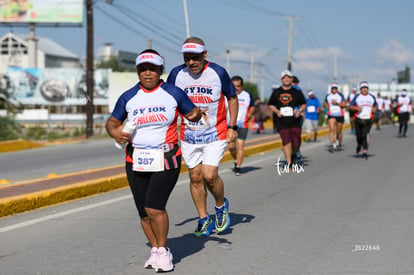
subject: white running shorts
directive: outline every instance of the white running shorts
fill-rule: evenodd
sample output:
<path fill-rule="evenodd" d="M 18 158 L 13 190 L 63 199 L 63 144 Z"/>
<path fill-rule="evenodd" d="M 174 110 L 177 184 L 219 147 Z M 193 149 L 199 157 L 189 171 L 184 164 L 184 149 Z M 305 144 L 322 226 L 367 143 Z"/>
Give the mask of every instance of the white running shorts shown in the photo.
<path fill-rule="evenodd" d="M 226 140 L 221 140 L 206 144 L 192 144 L 181 141 L 181 147 L 182 155 L 185 163 L 188 168 L 191 169 L 195 167 L 201 163 L 205 165 L 209 165 L 218 167 L 221 160 L 224 154 L 227 144 Z"/>

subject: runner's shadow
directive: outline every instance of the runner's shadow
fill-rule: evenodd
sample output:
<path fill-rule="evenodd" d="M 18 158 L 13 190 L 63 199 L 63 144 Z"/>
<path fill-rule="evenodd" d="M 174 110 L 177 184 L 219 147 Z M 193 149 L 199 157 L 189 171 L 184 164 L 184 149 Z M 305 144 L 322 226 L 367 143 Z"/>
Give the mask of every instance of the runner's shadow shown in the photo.
<path fill-rule="evenodd" d="M 205 244 L 208 242 L 213 241 L 220 245 L 223 249 L 231 249 L 232 243 L 226 240 L 226 238 L 220 238 L 213 235 L 213 234 L 207 237 L 202 237 L 198 238 L 193 235 L 193 233 L 188 233 L 180 237 L 168 238 L 167 243 L 168 241 L 168 247 L 170 248 L 173 255 L 173 263 L 175 264 L 179 263 L 183 259 L 187 257 L 197 253 L 201 251 L 205 248 Z"/>
<path fill-rule="evenodd" d="M 363 158 L 362 154 L 357 154 L 359 155 L 356 154 L 351 155 L 350 156 L 355 158 L 358 159 L 362 159 Z M 376 156 L 375 154 L 367 154 L 368 158 L 370 158 Z"/>
<path fill-rule="evenodd" d="M 343 144 L 341 149 L 334 149 L 336 150 L 331 149 L 329 145 L 326 145 L 326 151 L 330 152 L 331 153 L 335 153 L 345 151 L 345 146 L 344 148 Z"/>
<path fill-rule="evenodd" d="M 223 233 L 217 233 L 213 230 L 210 236 L 206 237 L 202 237 L 198 238 L 194 236 L 192 232 L 186 234 L 181 237 L 169 238 L 168 241 L 168 245 L 171 249 L 174 258 L 173 263 L 179 263 L 183 259 L 204 249 L 206 243 L 210 241 L 214 241 L 220 244 L 220 248 L 230 250 L 232 243 L 222 236 L 232 233 L 233 228 L 238 224 L 246 223 L 250 223 L 255 217 L 253 215 L 233 213 L 230 213 L 230 217 L 231 223 L 230 227 Z M 196 217 L 194 218 L 188 219 L 178 224 L 175 224 L 175 226 L 180 226 L 192 221 L 199 219 Z M 211 218 L 215 221 L 214 215 L 211 215 Z"/>
<path fill-rule="evenodd" d="M 254 220 L 254 216 L 246 214 L 241 214 L 230 212 L 229 215 L 230 213 L 231 224 L 229 229 L 235 225 L 241 223 L 249 223 L 253 218 Z M 198 220 L 198 217 L 192 217 L 194 218 L 190 218 L 183 221 L 174 225 L 175 226 L 181 226 L 190 222 Z M 215 222 L 215 215 L 210 215 L 210 216 Z"/>
<path fill-rule="evenodd" d="M 245 174 L 250 172 L 256 170 L 262 169 L 262 167 L 261 167 L 246 166 L 242 167 L 240 169 L 240 174 Z"/>
<path fill-rule="evenodd" d="M 306 156 L 303 156 L 303 160 L 302 164 L 305 168 L 305 166 L 310 166 L 308 165 L 312 162 L 310 158 Z"/>

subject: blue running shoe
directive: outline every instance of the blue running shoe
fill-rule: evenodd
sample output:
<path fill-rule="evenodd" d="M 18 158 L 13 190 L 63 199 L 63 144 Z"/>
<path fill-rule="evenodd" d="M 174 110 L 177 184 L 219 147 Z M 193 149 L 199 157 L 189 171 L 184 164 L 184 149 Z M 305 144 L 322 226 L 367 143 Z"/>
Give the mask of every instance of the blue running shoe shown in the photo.
<path fill-rule="evenodd" d="M 217 232 L 222 232 L 226 230 L 230 225 L 229 207 L 229 203 L 227 199 L 225 197 L 224 199 L 224 206 L 220 208 L 215 207 L 216 215 L 215 227 Z"/>
<path fill-rule="evenodd" d="M 201 217 L 198 221 L 197 227 L 195 231 L 194 230 L 194 235 L 197 237 L 208 236 L 210 235 L 212 230 L 214 227 L 214 226 L 213 222 L 209 216 L 206 217 L 202 218 Z"/>

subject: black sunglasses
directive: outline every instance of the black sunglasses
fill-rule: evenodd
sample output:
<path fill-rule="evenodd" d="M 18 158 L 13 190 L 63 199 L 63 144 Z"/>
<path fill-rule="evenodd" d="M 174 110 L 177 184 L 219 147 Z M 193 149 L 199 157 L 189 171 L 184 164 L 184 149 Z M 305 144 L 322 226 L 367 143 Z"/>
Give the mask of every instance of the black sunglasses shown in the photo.
<path fill-rule="evenodd" d="M 191 60 L 198 62 L 202 61 L 204 57 L 203 53 L 199 54 L 187 55 L 189 54 L 184 55 L 184 60 L 185 62 L 189 62 Z"/>

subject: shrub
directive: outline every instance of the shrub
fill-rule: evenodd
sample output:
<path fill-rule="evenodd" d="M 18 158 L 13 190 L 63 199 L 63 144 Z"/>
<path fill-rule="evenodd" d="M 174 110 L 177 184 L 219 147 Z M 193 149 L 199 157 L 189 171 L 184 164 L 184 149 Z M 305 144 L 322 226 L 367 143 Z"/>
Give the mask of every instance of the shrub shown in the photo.
<path fill-rule="evenodd" d="M 13 116 L 3 116 L 1 117 L 0 118 L 0 141 L 4 141 L 17 139 L 19 138 L 21 133 L 18 125 Z"/>
<path fill-rule="evenodd" d="M 28 130 L 26 135 L 28 139 L 38 140 L 45 139 L 46 139 L 47 133 L 46 129 L 43 128 L 39 126 L 34 126 L 36 127 L 30 127 Z"/>

